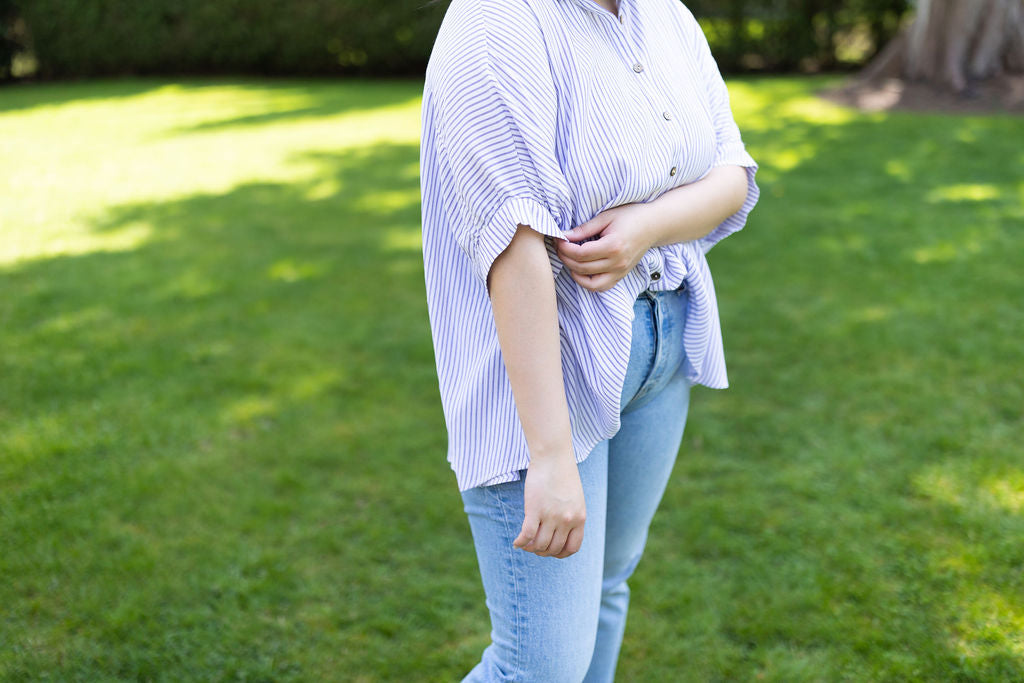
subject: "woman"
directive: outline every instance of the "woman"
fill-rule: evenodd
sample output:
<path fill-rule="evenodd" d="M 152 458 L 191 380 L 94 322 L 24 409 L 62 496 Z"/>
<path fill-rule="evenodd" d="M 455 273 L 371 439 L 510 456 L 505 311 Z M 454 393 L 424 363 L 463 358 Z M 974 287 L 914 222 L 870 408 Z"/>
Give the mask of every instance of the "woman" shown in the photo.
<path fill-rule="evenodd" d="M 613 680 L 628 609 L 628 579 L 637 564 L 681 442 L 691 384 L 727 387 L 716 299 L 705 253 L 722 238 L 741 228 L 759 196 L 755 161 L 747 154 L 729 107 L 728 94 L 700 27 L 686 7 L 673 0 L 505 0 L 453 0 L 445 15 L 426 71 L 422 115 L 421 170 L 425 279 L 441 396 L 449 439 L 448 454 L 471 527 L 492 623 L 492 642 L 465 681 L 515 680 L 548 683 Z"/>

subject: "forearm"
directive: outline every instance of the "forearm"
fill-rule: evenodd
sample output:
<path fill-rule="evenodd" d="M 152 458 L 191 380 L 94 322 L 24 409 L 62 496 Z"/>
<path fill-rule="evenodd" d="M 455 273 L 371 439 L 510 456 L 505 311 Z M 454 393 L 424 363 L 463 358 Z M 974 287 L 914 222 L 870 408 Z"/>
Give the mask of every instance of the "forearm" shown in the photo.
<path fill-rule="evenodd" d="M 532 461 L 549 456 L 562 457 L 572 453 L 571 432 L 562 371 L 559 332 L 554 284 L 550 264 L 542 235 L 528 227 L 520 226 L 510 245 L 493 263 L 488 279 L 488 286 L 499 343 L 513 393 L 517 410 L 527 441 Z"/>
<path fill-rule="evenodd" d="M 741 209 L 746 198 L 748 183 L 745 169 L 740 166 L 716 166 L 701 180 L 672 189 L 644 205 L 648 215 L 646 223 L 649 233 L 646 240 L 653 247 L 699 239 L 707 235 L 726 219 Z"/>

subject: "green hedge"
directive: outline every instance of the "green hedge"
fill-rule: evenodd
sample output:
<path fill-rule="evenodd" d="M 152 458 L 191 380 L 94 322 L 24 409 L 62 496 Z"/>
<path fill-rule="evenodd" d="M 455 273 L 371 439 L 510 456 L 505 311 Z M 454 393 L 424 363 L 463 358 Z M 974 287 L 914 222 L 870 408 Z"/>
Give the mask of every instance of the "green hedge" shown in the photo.
<path fill-rule="evenodd" d="M 16 0 L 28 25 L 41 77 L 62 77 L 132 73 L 198 73 L 215 72 L 277 74 L 401 74 L 422 73 L 444 11 L 444 6 L 424 6 L 423 0 L 95 0 Z"/>
<path fill-rule="evenodd" d="M 701 21 L 720 67 L 730 70 L 814 71 L 861 64 L 872 56 L 894 36 L 910 7 L 908 0 L 689 0 L 685 3 Z"/>
<path fill-rule="evenodd" d="M 11 77 L 11 65 L 16 52 L 25 48 L 16 29 L 18 12 L 13 0 L 0 0 L 0 81 Z"/>
<path fill-rule="evenodd" d="M 2 40 L 17 11 L 28 26 L 29 46 L 38 63 L 38 76 L 55 78 L 119 74 L 202 73 L 421 75 L 448 1 L 405 0 L 0 0 L 0 75 L 17 45 Z M 687 4 L 702 21 L 720 65 L 726 70 L 782 70 L 832 68 L 846 61 L 863 60 L 894 33 L 908 0 L 690 0 Z"/>

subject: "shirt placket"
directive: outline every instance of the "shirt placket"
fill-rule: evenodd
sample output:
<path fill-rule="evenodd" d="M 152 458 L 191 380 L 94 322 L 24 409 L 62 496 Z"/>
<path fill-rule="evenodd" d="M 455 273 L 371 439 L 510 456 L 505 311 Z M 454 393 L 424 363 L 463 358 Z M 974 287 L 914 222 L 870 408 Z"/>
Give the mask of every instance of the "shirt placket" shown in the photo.
<path fill-rule="evenodd" d="M 664 125 L 677 126 L 673 122 L 674 117 L 670 107 L 659 97 L 649 70 L 646 66 L 646 57 L 639 45 L 631 42 L 627 24 L 634 19 L 630 15 L 629 3 L 620 1 L 617 18 L 608 11 L 591 0 L 579 0 L 587 9 L 601 14 L 611 25 L 610 29 L 615 37 L 620 57 L 627 63 L 640 82 L 641 89 L 651 106 L 652 115 L 658 116 Z M 641 261 L 648 269 L 649 287 L 653 289 L 662 276 L 664 269 L 664 259 L 659 247 L 653 247 L 645 253 Z M 673 164 L 666 171 L 666 184 L 670 184 L 672 178 L 678 173 L 678 166 Z"/>

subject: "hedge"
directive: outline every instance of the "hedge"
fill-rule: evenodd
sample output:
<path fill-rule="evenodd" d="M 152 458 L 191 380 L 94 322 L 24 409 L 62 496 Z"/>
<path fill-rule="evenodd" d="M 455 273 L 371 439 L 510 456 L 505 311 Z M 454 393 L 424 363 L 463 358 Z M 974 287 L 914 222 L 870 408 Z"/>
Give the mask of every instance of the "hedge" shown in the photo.
<path fill-rule="evenodd" d="M 27 44 L 38 64 L 37 77 L 54 78 L 124 74 L 242 73 L 281 74 L 422 75 L 447 3 L 424 0 L 23 0 L 0 0 L 0 78 L 17 45 L 6 39 L 10 25 L 19 14 L 27 28 Z M 690 0 L 687 4 L 701 20 L 720 65 L 724 70 L 812 70 L 833 68 L 845 61 L 861 61 L 892 36 L 908 7 L 907 0 Z"/>
<path fill-rule="evenodd" d="M 67 77 L 118 74 L 198 73 L 315 74 L 411 74 L 423 71 L 444 11 L 444 6 L 425 6 L 421 0 L 109 0 L 15 0 L 29 28 L 31 45 L 41 77 Z"/>

